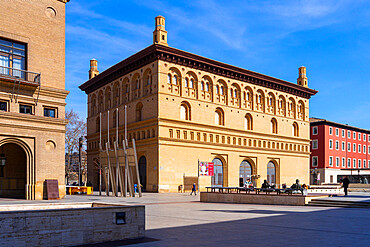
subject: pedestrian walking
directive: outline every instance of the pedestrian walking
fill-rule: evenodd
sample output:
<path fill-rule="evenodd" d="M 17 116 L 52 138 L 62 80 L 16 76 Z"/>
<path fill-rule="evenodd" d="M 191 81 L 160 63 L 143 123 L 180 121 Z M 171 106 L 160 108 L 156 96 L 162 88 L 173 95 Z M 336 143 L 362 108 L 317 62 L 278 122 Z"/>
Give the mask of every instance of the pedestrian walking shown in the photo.
<path fill-rule="evenodd" d="M 191 196 L 193 193 L 193 191 L 196 196 L 196 185 L 194 182 L 192 186 L 192 190 L 190 194 Z"/>
<path fill-rule="evenodd" d="M 350 182 L 347 176 L 344 176 L 343 180 L 342 181 L 342 185 L 344 189 L 345 195 L 346 197 L 348 194 L 348 187 L 350 183 Z"/>

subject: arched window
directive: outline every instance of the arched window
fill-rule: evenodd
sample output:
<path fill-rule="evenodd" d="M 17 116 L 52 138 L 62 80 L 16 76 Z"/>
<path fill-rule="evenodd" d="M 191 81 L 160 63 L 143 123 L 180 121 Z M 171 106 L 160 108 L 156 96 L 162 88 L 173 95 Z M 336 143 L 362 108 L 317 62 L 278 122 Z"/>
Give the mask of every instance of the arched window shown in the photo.
<path fill-rule="evenodd" d="M 252 117 L 249 113 L 245 115 L 244 124 L 245 130 L 253 130 L 253 121 Z"/>
<path fill-rule="evenodd" d="M 139 102 L 136 106 L 136 121 L 142 121 L 142 112 L 143 104 Z"/>
<path fill-rule="evenodd" d="M 262 101 L 262 96 L 260 95 L 258 95 L 258 103 L 260 104 Z"/>
<path fill-rule="evenodd" d="M 117 114 L 117 110 L 116 109 L 113 113 L 113 128 L 116 128 L 117 126 L 117 119 L 119 122 L 119 118 L 117 118 L 119 114 Z M 118 121 L 118 125 L 119 127 L 119 123 Z"/>
<path fill-rule="evenodd" d="M 224 95 L 224 88 L 225 87 L 221 86 L 221 95 Z"/>
<path fill-rule="evenodd" d="M 216 85 L 216 94 L 219 94 L 219 87 L 220 86 Z"/>
<path fill-rule="evenodd" d="M 218 158 L 216 158 L 211 161 L 214 163 L 214 176 L 211 177 L 211 186 L 216 187 L 222 187 L 223 185 L 223 162 Z"/>
<path fill-rule="evenodd" d="M 224 113 L 222 109 L 221 108 L 217 108 L 215 112 L 215 124 L 218 125 L 224 125 Z"/>
<path fill-rule="evenodd" d="M 100 117 L 97 117 L 96 120 L 96 133 L 100 132 Z"/>
<path fill-rule="evenodd" d="M 178 80 L 177 75 L 174 75 L 173 79 L 174 78 L 173 82 L 175 86 L 176 85 L 178 84 Z"/>
<path fill-rule="evenodd" d="M 233 97 L 233 90 L 234 89 L 230 88 L 230 97 Z"/>
<path fill-rule="evenodd" d="M 190 81 L 190 88 L 194 88 L 194 80 L 192 78 Z"/>
<path fill-rule="evenodd" d="M 109 87 L 107 87 L 105 91 L 105 105 L 106 109 L 110 109 L 111 107 L 111 88 Z"/>
<path fill-rule="evenodd" d="M 204 91 L 204 82 L 202 80 L 201 85 L 201 91 Z"/>
<path fill-rule="evenodd" d="M 278 129 L 277 122 L 275 118 L 274 117 L 271 121 L 271 133 L 277 134 L 278 133 Z"/>
<path fill-rule="evenodd" d="M 185 87 L 188 88 L 189 86 L 189 82 L 188 78 L 185 78 Z"/>
<path fill-rule="evenodd" d="M 234 93 L 234 98 L 237 98 L 237 90 L 235 88 Z"/>
<path fill-rule="evenodd" d="M 276 183 L 276 168 L 274 163 L 270 161 L 267 165 L 267 182 L 271 185 L 277 184 Z"/>
<path fill-rule="evenodd" d="M 104 102 L 103 97 L 103 92 L 101 91 L 99 92 L 98 101 L 98 112 L 102 112 L 103 110 L 103 102 L 104 104 L 103 100 Z"/>
<path fill-rule="evenodd" d="M 120 87 L 118 82 L 117 81 L 114 85 L 113 90 L 113 94 L 114 106 L 118 106 L 120 103 Z"/>
<path fill-rule="evenodd" d="M 250 163 L 248 161 L 244 160 L 245 161 L 242 161 L 240 165 L 239 176 L 239 186 L 242 187 L 247 180 L 249 178 L 252 183 L 251 175 L 252 177 L 252 167 Z"/>
<path fill-rule="evenodd" d="M 292 126 L 292 134 L 293 136 L 298 137 L 299 135 L 299 127 L 297 123 L 295 121 Z"/>
<path fill-rule="evenodd" d="M 180 119 L 183 120 L 191 120 L 191 116 L 190 105 L 186 102 L 182 102 L 180 106 Z"/>
<path fill-rule="evenodd" d="M 92 97 L 91 104 L 91 115 L 95 115 L 96 113 L 96 96 L 95 93 Z"/>
<path fill-rule="evenodd" d="M 171 84 L 172 83 L 171 74 L 168 74 L 168 84 Z"/>
<path fill-rule="evenodd" d="M 206 90 L 204 91 L 209 92 L 209 83 L 207 81 L 206 86 Z"/>

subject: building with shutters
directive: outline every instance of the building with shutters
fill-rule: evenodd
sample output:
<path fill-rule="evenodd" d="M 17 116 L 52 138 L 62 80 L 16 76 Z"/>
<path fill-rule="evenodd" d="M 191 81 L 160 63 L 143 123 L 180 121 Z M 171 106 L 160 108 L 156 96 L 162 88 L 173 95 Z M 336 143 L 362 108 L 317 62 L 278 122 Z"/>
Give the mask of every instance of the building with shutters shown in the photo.
<path fill-rule="evenodd" d="M 68 93 L 65 89 L 65 5 L 68 0 L 52 0 L 48 1 L 28 0 L 14 0 L 10 1 L 1 1 L 0 8 L 0 158 L 6 165 L 0 167 L 0 197 L 11 197 L 32 199 L 42 199 L 45 193 L 44 186 L 45 179 L 57 179 L 59 183 L 59 194 L 61 198 L 65 196 L 65 167 L 64 163 L 65 135 L 65 100 Z"/>
<path fill-rule="evenodd" d="M 108 140 L 106 129 L 110 128 L 109 144 L 116 140 L 115 131 L 119 130 L 118 140 L 121 146 L 124 138 L 124 105 L 128 110 L 128 140 L 136 139 L 141 179 L 144 190 L 156 192 L 176 192 L 179 185 L 188 186 L 189 181 L 197 181 L 198 161 L 214 162 L 214 177 L 200 177 L 199 184 L 201 189 L 207 186 L 238 186 L 243 184 L 247 178 L 251 178 L 254 184 L 259 187 L 264 179 L 278 186 L 284 183 L 291 184 L 298 178 L 303 183 L 309 183 L 310 138 L 309 133 L 309 99 L 318 92 L 307 87 L 306 67 L 300 67 L 297 83 L 292 83 L 206 58 L 168 46 L 164 17 L 158 16 L 155 20 L 152 45 L 125 59 L 99 74 L 96 60 L 91 60 L 90 79 L 79 87 L 88 96 L 87 145 L 89 179 L 96 187 L 99 183 L 98 172 L 95 168 L 99 151 L 99 131 L 102 130 L 103 146 Z"/>

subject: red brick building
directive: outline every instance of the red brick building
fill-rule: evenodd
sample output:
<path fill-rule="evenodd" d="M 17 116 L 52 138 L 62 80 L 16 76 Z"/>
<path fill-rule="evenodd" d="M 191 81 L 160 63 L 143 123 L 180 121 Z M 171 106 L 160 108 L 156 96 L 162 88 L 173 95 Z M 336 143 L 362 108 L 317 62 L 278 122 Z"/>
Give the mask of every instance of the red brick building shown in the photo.
<path fill-rule="evenodd" d="M 311 176 L 311 184 L 332 183 L 340 182 L 343 176 L 348 175 L 352 183 L 367 183 L 370 179 L 370 130 L 363 129 L 343 124 L 332 122 L 324 119 L 310 118 L 311 156 L 310 164 Z"/>

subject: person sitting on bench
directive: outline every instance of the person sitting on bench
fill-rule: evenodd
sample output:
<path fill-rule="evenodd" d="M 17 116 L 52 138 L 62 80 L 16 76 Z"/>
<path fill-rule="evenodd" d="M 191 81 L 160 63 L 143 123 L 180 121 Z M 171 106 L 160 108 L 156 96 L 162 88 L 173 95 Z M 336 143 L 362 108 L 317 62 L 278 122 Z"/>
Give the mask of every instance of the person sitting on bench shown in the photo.
<path fill-rule="evenodd" d="M 299 183 L 299 179 L 296 179 L 296 183 L 294 183 L 291 187 L 291 189 L 296 190 L 301 190 L 302 188 L 302 187 Z"/>
<path fill-rule="evenodd" d="M 268 180 L 264 180 L 264 182 L 261 187 L 261 188 L 265 190 L 266 189 L 270 188 L 270 186 L 267 181 Z"/>

